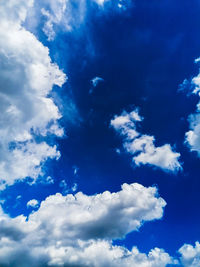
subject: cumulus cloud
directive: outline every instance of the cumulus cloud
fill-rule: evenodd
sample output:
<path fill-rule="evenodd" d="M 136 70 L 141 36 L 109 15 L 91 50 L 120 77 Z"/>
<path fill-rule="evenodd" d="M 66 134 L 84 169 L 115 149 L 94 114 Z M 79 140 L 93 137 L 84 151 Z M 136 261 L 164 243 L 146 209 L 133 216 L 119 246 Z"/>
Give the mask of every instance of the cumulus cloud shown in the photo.
<path fill-rule="evenodd" d="M 189 245 L 191 244 L 186 244 L 182 246 L 179 250 L 180 255 L 181 253 L 181 259 L 180 257 L 181 262 L 184 267 L 196 267 L 200 266 L 200 245 L 198 241 L 197 243 L 196 241 L 195 246 Z"/>
<path fill-rule="evenodd" d="M 51 159 L 56 158 L 57 160 L 60 156 L 60 152 L 56 150 L 56 146 L 51 147 L 47 143 L 43 142 L 38 144 L 35 142 L 28 142 L 24 144 L 17 144 L 16 148 L 7 152 L 4 156 L 0 162 L 0 176 L 2 179 L 2 188 L 5 184 L 10 185 L 16 180 L 22 180 L 26 177 L 30 177 L 35 180 L 36 180 L 38 176 L 43 174 L 42 168 L 43 164 L 47 159 Z"/>
<path fill-rule="evenodd" d="M 1 266 L 5 267 L 9 266 L 16 267 L 24 267 L 28 266 L 35 267 L 59 266 L 82 267 L 110 267 L 114 266 L 119 267 L 130 267 L 128 266 L 137 267 L 139 266 L 144 267 L 164 267 L 170 264 L 175 264 L 176 262 L 170 255 L 163 250 L 158 248 L 152 249 L 148 254 L 142 253 L 135 247 L 131 250 L 118 246 L 114 246 L 110 241 L 96 241 L 80 242 L 78 247 L 70 246 L 61 247 L 52 245 L 47 248 L 42 247 L 34 248 L 31 250 L 24 246 L 20 246 L 15 242 L 7 242 L 3 239 L 4 250 L 0 245 L 0 260 Z M 11 243 L 16 245 L 12 248 L 11 247 Z"/>
<path fill-rule="evenodd" d="M 137 230 L 145 221 L 160 219 L 163 215 L 163 210 L 166 204 L 164 200 L 158 196 L 156 187 L 144 187 L 138 184 L 124 184 L 119 192 L 113 193 L 106 191 L 100 194 L 89 196 L 80 192 L 74 195 L 70 194 L 64 196 L 60 194 L 52 195 L 46 198 L 41 204 L 38 210 L 30 214 L 28 218 L 22 215 L 12 218 L 5 214 L 1 208 L 0 213 L 1 237 L 0 248 L 0 265 L 5 266 L 110 266 L 140 266 L 160 267 L 173 262 L 172 258 L 163 250 L 156 248 L 150 251 L 148 255 L 141 253 L 135 247 L 130 251 L 122 247 L 113 245 L 112 240 L 118 238 L 122 238 L 131 231 Z"/>
<path fill-rule="evenodd" d="M 56 146 L 49 146 L 45 141 L 41 143 L 36 142 L 34 137 L 39 135 L 45 137 L 50 134 L 61 136 L 63 135 L 63 129 L 59 126 L 58 121 L 61 117 L 59 110 L 49 95 L 54 85 L 62 86 L 66 79 L 65 75 L 56 64 L 51 61 L 48 48 L 43 45 L 36 37 L 22 26 L 26 20 L 27 12 L 33 7 L 33 0 L 18 0 L 0 1 L 0 15 L 1 19 L 0 24 L 0 61 L 0 141 L 0 173 L 1 187 L 6 184 L 11 185 L 17 180 L 21 180 L 29 176 L 36 179 L 38 175 L 42 174 L 42 164 L 49 158 L 59 158 L 60 154 L 57 150 Z"/>
<path fill-rule="evenodd" d="M 118 246 L 114 246 L 108 241 L 92 241 L 80 244 L 81 249 L 73 248 L 69 248 L 58 250 L 52 247 L 51 255 L 60 255 L 53 260 L 51 260 L 49 265 L 59 265 L 64 266 L 65 263 L 67 267 L 68 266 L 80 266 L 103 267 L 113 267 L 111 266 L 122 267 L 120 266 L 128 267 L 130 266 L 135 267 L 139 266 L 144 267 L 163 267 L 168 265 L 166 264 L 173 264 L 174 260 L 164 250 L 157 248 L 151 250 L 147 255 L 140 252 L 135 246 L 131 251 L 122 247 Z M 63 256 L 62 260 L 58 257 Z"/>
<path fill-rule="evenodd" d="M 56 236 L 62 240 L 65 235 L 66 240 L 70 240 L 71 238 L 80 239 L 103 238 L 121 238 L 131 231 L 136 230 L 141 226 L 144 221 L 147 221 L 161 218 L 163 215 L 163 209 L 167 203 L 161 198 L 157 197 L 157 191 L 155 187 L 146 188 L 138 184 L 124 184 L 121 191 L 117 193 L 110 193 L 108 190 L 103 193 L 92 196 L 87 196 L 80 192 L 74 195 L 69 194 L 65 196 L 58 194 L 48 197 L 41 205 L 40 209 L 35 213 L 29 217 L 29 221 L 33 222 L 38 225 L 47 223 L 49 227 L 53 229 L 55 225 L 59 225 L 59 229 L 55 229 Z M 50 223 L 48 219 L 54 212 L 54 217 Z M 62 231 L 62 229 L 70 229 L 70 231 Z M 53 235 L 51 239 L 56 239 Z M 62 211 L 66 210 L 66 214 Z M 54 231 L 51 232 L 54 236 Z"/>
<path fill-rule="evenodd" d="M 180 153 L 174 152 L 170 144 L 166 144 L 157 148 L 154 143 L 155 141 L 155 136 L 143 135 L 137 131 L 137 123 L 142 121 L 144 119 L 138 114 L 138 110 L 135 110 L 129 113 L 124 112 L 119 116 L 115 116 L 111 121 L 111 126 L 124 137 L 124 142 L 123 144 L 126 151 L 133 155 L 133 160 L 137 166 L 144 164 L 149 164 L 160 168 L 167 171 L 176 171 L 182 168 L 179 162 Z"/>

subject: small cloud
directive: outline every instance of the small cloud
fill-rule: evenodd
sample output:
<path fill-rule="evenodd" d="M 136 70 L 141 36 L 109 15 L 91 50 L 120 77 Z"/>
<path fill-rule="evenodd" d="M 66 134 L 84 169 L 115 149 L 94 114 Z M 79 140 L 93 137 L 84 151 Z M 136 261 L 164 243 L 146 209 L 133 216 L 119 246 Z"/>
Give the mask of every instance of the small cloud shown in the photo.
<path fill-rule="evenodd" d="M 67 184 L 65 180 L 62 180 L 59 184 L 60 187 L 62 188 L 66 188 L 67 186 Z"/>
<path fill-rule="evenodd" d="M 179 161 L 180 154 L 173 150 L 170 144 L 165 144 L 159 147 L 155 147 L 155 137 L 143 134 L 137 131 L 137 123 L 142 121 L 143 119 L 139 114 L 137 109 L 129 113 L 124 111 L 121 115 L 115 117 L 111 121 L 111 126 L 124 138 L 123 142 L 123 146 L 127 152 L 133 156 L 133 162 L 138 166 L 146 164 L 161 168 L 165 171 L 171 171 L 175 173 L 179 170 L 182 170 L 182 167 Z M 119 153 L 119 150 L 116 149 L 116 152 Z"/>
<path fill-rule="evenodd" d="M 74 184 L 71 189 L 73 193 L 74 192 L 77 191 L 78 186 L 77 183 L 74 183 Z"/>
<path fill-rule="evenodd" d="M 104 79 L 100 77 L 96 77 L 92 79 L 91 82 L 94 87 L 95 87 L 100 83 L 98 82 L 103 82 L 104 80 Z"/>
<path fill-rule="evenodd" d="M 44 185 L 47 185 L 54 184 L 54 179 L 50 176 L 46 176 L 48 177 L 41 177 L 39 180 L 40 183 Z"/>
<path fill-rule="evenodd" d="M 77 166 L 73 166 L 74 174 L 75 175 L 78 173 L 79 169 Z"/>
<path fill-rule="evenodd" d="M 119 148 L 115 148 L 117 149 L 115 150 L 117 154 L 121 154 L 121 150 Z"/>
<path fill-rule="evenodd" d="M 196 58 L 198 59 L 194 59 L 196 60 L 193 62 L 198 63 L 200 62 L 200 58 Z"/>
<path fill-rule="evenodd" d="M 193 92 L 194 94 L 195 87 L 193 83 L 187 79 L 186 79 L 179 85 L 178 92 L 182 92 L 180 93 L 184 92 L 184 93 L 186 92 L 187 97 L 191 96 L 192 94 Z"/>
<path fill-rule="evenodd" d="M 0 199 L 0 205 L 3 205 L 4 204 L 6 200 L 4 199 Z"/>
<path fill-rule="evenodd" d="M 33 199 L 27 202 L 27 208 L 31 207 L 32 208 L 36 208 L 40 205 L 39 204 L 38 200 L 34 199 Z"/>
<path fill-rule="evenodd" d="M 91 81 L 90 81 L 93 87 L 91 88 L 89 92 L 90 94 L 93 93 L 93 88 L 97 87 L 97 86 L 99 83 L 104 81 L 104 79 L 100 77 L 96 76 L 98 77 L 93 77 L 95 78 L 91 79 Z"/>
<path fill-rule="evenodd" d="M 13 207 L 16 208 L 19 206 L 22 198 L 21 194 L 20 196 L 19 194 L 16 198 L 16 199 L 15 203 Z"/>
<path fill-rule="evenodd" d="M 75 183 L 71 186 L 73 187 L 68 186 L 68 185 L 65 180 L 62 180 L 59 184 L 60 188 L 64 189 L 63 190 L 63 194 L 66 194 L 70 192 L 74 192 L 77 191 L 78 186 L 77 183 Z"/>
<path fill-rule="evenodd" d="M 63 180 L 59 183 L 59 187 L 62 188 L 63 194 L 67 194 L 69 191 L 68 185 L 67 184 L 65 180 Z"/>
<path fill-rule="evenodd" d="M 54 184 L 54 179 L 50 176 L 49 175 L 46 179 L 46 184 Z"/>

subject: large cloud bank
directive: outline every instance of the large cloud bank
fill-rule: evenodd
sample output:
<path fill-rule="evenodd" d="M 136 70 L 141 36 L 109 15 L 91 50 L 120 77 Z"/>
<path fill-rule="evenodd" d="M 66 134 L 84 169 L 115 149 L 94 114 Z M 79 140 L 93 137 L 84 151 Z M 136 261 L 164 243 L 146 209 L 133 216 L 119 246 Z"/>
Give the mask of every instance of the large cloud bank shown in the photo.
<path fill-rule="evenodd" d="M 54 85 L 62 86 L 66 79 L 65 74 L 60 70 L 56 64 L 52 63 L 49 54 L 49 50 L 31 33 L 22 26 L 26 18 L 27 11 L 32 8 L 33 0 L 9 0 L 0 2 L 0 80 L 0 172 L 1 186 L 11 185 L 17 180 L 22 180 L 28 176 L 36 179 L 42 172 L 42 164 L 49 158 L 59 158 L 60 154 L 57 150 L 56 146 L 49 146 L 45 141 L 41 142 L 36 142 L 34 137 L 39 135 L 42 137 L 52 134 L 58 136 L 63 136 L 63 130 L 58 126 L 58 121 L 61 116 L 58 109 L 53 100 L 49 95 Z"/>
<path fill-rule="evenodd" d="M 130 251 L 123 247 L 113 245 L 112 240 L 118 238 L 122 238 L 131 231 L 137 230 L 146 221 L 160 219 L 163 215 L 163 210 L 166 204 L 164 200 L 158 196 L 156 187 L 151 187 L 147 188 L 137 184 L 124 184 L 119 192 L 113 193 L 106 191 L 100 194 L 89 196 L 80 192 L 74 195 L 70 194 L 64 196 L 60 194 L 52 195 L 42 202 L 40 208 L 27 218 L 22 215 L 12 219 L 1 210 L 0 217 L 1 237 L 0 248 L 0 266 L 63 266 L 145 266 L 160 267 L 173 262 L 172 258 L 163 250 L 156 248 L 150 251 L 148 255 L 141 253 L 135 247 Z"/>

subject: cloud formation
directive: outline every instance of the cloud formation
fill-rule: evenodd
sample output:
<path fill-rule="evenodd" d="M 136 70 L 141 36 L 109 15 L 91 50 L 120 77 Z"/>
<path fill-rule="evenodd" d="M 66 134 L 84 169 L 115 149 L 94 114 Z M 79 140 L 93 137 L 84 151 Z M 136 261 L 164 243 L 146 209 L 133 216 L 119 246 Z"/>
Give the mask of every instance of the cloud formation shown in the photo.
<path fill-rule="evenodd" d="M 43 25 L 43 32 L 47 37 L 48 41 L 53 41 L 56 36 L 56 32 L 61 31 L 66 32 L 70 32 L 84 24 L 89 8 L 96 5 L 100 10 L 101 12 L 105 12 L 108 6 L 109 7 L 120 10 L 121 9 L 125 9 L 130 1 L 116 0 L 113 1 L 109 0 L 92 0 L 88 2 L 87 0 L 45 0 L 41 2 L 36 2 L 34 9 L 29 12 L 28 23 L 29 27 L 33 29 L 38 27 L 40 23 Z"/>
<path fill-rule="evenodd" d="M 156 187 L 144 187 L 138 184 L 124 184 L 121 191 L 114 193 L 107 191 L 100 194 L 89 196 L 80 192 L 74 195 L 70 194 L 64 196 L 60 194 L 52 195 L 46 198 L 41 204 L 38 210 L 30 214 L 28 218 L 22 215 L 12 219 L 1 210 L 0 215 L 1 234 L 0 251 L 0 265 L 3 266 L 88 266 L 114 266 L 131 266 L 164 266 L 168 263 L 172 263 L 172 258 L 163 250 L 156 248 L 151 251 L 148 255 L 141 253 L 135 247 L 130 251 L 122 247 L 112 245 L 112 240 L 118 238 L 122 238 L 131 231 L 137 230 L 145 221 L 159 219 L 163 216 L 163 212 L 166 202 L 158 196 Z"/>
<path fill-rule="evenodd" d="M 191 151 L 196 151 L 199 157 L 200 157 L 200 101 L 197 105 L 195 114 L 191 114 L 188 119 L 189 123 L 190 130 L 186 133 L 186 140 L 185 138 L 186 143 L 189 147 Z M 193 88 L 193 94 L 198 94 L 196 95 L 200 96 L 200 73 L 195 77 L 193 78 L 191 83 Z M 200 60 L 200 59 L 196 59 L 195 63 L 196 62 L 197 64 Z"/>
<path fill-rule="evenodd" d="M 27 202 L 27 206 L 29 209 L 29 207 L 33 208 L 37 208 L 39 205 L 39 204 L 38 200 L 34 199 L 31 200 Z"/>
<path fill-rule="evenodd" d="M 49 50 L 31 33 L 22 26 L 26 19 L 27 13 L 33 6 L 33 0 L 7 1 L 0 1 L 0 15 L 1 19 L 0 24 L 0 61 L 0 141 L 0 179 L 2 188 L 6 185 L 11 185 L 17 180 L 21 180 L 29 176 L 35 179 L 42 174 L 42 164 L 49 158 L 59 158 L 60 154 L 57 150 L 56 146 L 50 146 L 44 141 L 40 143 L 36 141 L 35 136 L 40 136 L 44 139 L 48 135 L 62 136 L 63 132 L 58 123 L 61 115 L 53 100 L 49 95 L 54 85 L 58 86 L 62 86 L 66 79 L 65 75 L 51 59 L 49 55 Z"/>
<path fill-rule="evenodd" d="M 98 77 L 94 77 L 91 81 L 92 85 L 95 87 L 100 83 L 98 82 L 102 82 L 105 80 L 103 78 L 96 76 Z"/>
<path fill-rule="evenodd" d="M 124 137 L 124 141 L 123 145 L 126 151 L 132 155 L 133 155 L 133 160 L 136 165 L 147 164 L 155 166 L 160 168 L 166 171 L 177 171 L 181 169 L 181 166 L 179 162 L 180 153 L 174 152 L 170 144 L 166 144 L 162 146 L 158 147 L 154 146 L 155 138 L 156 137 L 142 134 L 137 131 L 137 123 L 142 121 L 144 119 L 139 115 L 137 110 L 128 113 L 124 111 L 120 116 L 115 116 L 111 121 L 111 125 L 118 133 Z"/>
<path fill-rule="evenodd" d="M 59 159 L 60 153 L 55 146 L 50 146 L 45 139 L 46 136 L 51 135 L 62 137 L 64 133 L 58 122 L 62 115 L 59 110 L 50 94 L 54 86 L 62 87 L 66 80 L 66 75 L 59 68 L 56 64 L 51 61 L 48 48 L 39 41 L 34 34 L 27 30 L 26 25 L 29 29 L 36 27 L 43 22 L 43 29 L 49 40 L 53 40 L 58 26 L 69 31 L 83 22 L 85 18 L 88 5 L 85 0 L 77 1 L 58 0 L 54 1 L 50 0 L 46 0 L 42 2 L 31 0 L 9 0 L 0 4 L 0 14 L 1 18 L 0 27 L 0 37 L 2 41 L 0 45 L 0 120 L 2 127 L 0 127 L 0 189 L 4 189 L 6 185 L 11 185 L 28 177 L 36 180 L 38 176 L 43 175 L 43 165 L 47 159 Z M 99 6 L 104 10 L 104 2 L 111 2 L 109 1 L 99 1 L 93 0 L 93 4 Z M 40 135 L 41 143 L 36 141 Z"/>
<path fill-rule="evenodd" d="M 186 244 L 182 246 L 179 250 L 179 252 L 181 255 L 180 259 L 182 264 L 182 266 L 187 267 L 196 267 L 200 266 L 200 245 L 198 241 L 197 243 L 196 241 L 195 246 L 189 245 L 191 244 Z"/>

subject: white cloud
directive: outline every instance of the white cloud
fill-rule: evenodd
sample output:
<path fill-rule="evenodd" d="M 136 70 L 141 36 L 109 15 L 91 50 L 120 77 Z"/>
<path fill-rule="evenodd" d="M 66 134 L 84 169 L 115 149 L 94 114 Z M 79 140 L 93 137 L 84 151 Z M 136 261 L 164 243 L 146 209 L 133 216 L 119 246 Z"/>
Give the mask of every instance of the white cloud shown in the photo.
<path fill-rule="evenodd" d="M 92 84 L 95 88 L 99 83 L 99 82 L 104 81 L 104 79 L 100 77 L 94 77 L 91 81 Z"/>
<path fill-rule="evenodd" d="M 63 189 L 62 190 L 63 194 L 67 194 L 69 192 L 69 188 L 67 182 L 65 180 L 61 180 L 60 184 L 59 182 L 59 187 Z"/>
<path fill-rule="evenodd" d="M 54 184 L 54 180 L 51 176 L 47 176 L 47 177 L 44 181 L 45 184 Z"/>
<path fill-rule="evenodd" d="M 47 144 L 48 143 L 43 142 L 38 144 L 34 142 L 28 142 L 24 144 L 18 144 L 16 148 L 6 153 L 3 158 L 0 162 L 0 177 L 3 179 L 2 186 L 3 189 L 5 182 L 7 185 L 11 185 L 16 180 L 22 180 L 26 177 L 30 177 L 36 180 L 38 176 L 43 174 L 42 170 L 42 166 L 44 162 L 48 159 L 52 159 L 54 158 L 58 159 L 61 153 L 56 150 L 56 146 L 52 147 Z"/>
<path fill-rule="evenodd" d="M 163 210 L 166 204 L 164 200 L 157 195 L 157 191 L 155 187 L 146 188 L 138 184 L 124 184 L 121 191 L 114 193 L 107 191 L 101 194 L 89 196 L 80 192 L 74 195 L 70 194 L 64 196 L 60 194 L 52 195 L 42 202 L 38 210 L 30 214 L 28 218 L 22 215 L 15 218 L 11 218 L 0 209 L 0 222 L 1 232 L 0 236 L 1 240 L 0 245 L 0 265 L 7 266 L 65 266 L 97 266 L 101 267 L 106 266 L 129 266 L 160 267 L 172 262 L 172 258 L 162 250 L 157 248 L 153 249 L 148 255 L 141 253 L 135 247 L 130 251 L 122 247 L 112 245 L 112 239 L 119 238 L 123 238 L 128 232 L 136 230 L 146 221 L 162 218 Z"/>
<path fill-rule="evenodd" d="M 174 152 L 169 144 L 166 144 L 157 148 L 154 144 L 155 140 L 154 136 L 143 135 L 137 131 L 137 123 L 142 121 L 143 119 L 138 113 L 137 109 L 129 113 L 124 112 L 119 116 L 115 116 L 113 120 L 111 120 L 111 126 L 124 137 L 124 142 L 123 144 L 126 151 L 133 155 L 133 160 L 136 165 L 149 164 L 160 168 L 167 171 L 176 171 L 182 168 L 179 162 L 180 153 Z"/>
<path fill-rule="evenodd" d="M 48 48 L 38 41 L 36 37 L 22 26 L 26 18 L 27 13 L 32 7 L 34 1 L 28 0 L 8 0 L 0 2 L 0 14 L 1 18 L 0 25 L 0 62 L 0 126 L 0 164 L 0 179 L 2 185 L 12 184 L 17 180 L 21 180 L 29 176 L 36 179 L 38 175 L 42 174 L 42 164 L 49 158 L 58 158 L 60 155 L 55 146 L 51 147 L 45 142 L 37 143 L 34 138 L 35 135 L 45 136 L 49 134 L 53 134 L 59 136 L 63 136 L 63 130 L 58 126 L 58 121 L 61 117 L 58 108 L 49 96 L 54 85 L 62 86 L 66 79 L 65 74 L 60 70 L 56 64 L 51 62 Z"/>
<path fill-rule="evenodd" d="M 197 105 L 196 112 L 195 114 L 191 114 L 188 119 L 189 123 L 190 130 L 186 133 L 185 143 L 187 144 L 191 151 L 196 151 L 199 157 L 200 157 L 200 101 Z M 191 83 L 193 90 L 192 94 L 198 94 L 196 95 L 200 96 L 200 73 L 195 77 L 193 78 Z M 199 63 L 200 59 L 200 58 L 195 59 L 195 63 Z M 184 81 L 183 84 L 185 83 Z"/>
<path fill-rule="evenodd" d="M 167 203 L 161 198 L 157 198 L 157 191 L 155 187 L 146 188 L 138 184 L 124 184 L 121 191 L 117 193 L 111 193 L 107 191 L 103 193 L 92 196 L 87 196 L 80 192 L 74 195 L 69 194 L 63 197 L 60 193 L 49 197 L 42 203 L 40 209 L 35 213 L 29 217 L 29 221 L 37 225 L 48 223 L 48 227 L 54 228 L 54 225 L 59 225 L 59 229 L 55 229 L 57 239 L 67 238 L 66 240 L 73 238 L 78 239 L 105 238 L 121 238 L 131 231 L 136 230 L 141 226 L 144 221 L 147 221 L 161 218 L 163 214 L 163 209 Z M 54 212 L 54 218 L 50 223 L 48 219 Z M 62 229 L 70 229 L 70 231 L 63 232 Z M 52 239 L 55 238 L 53 230 L 52 232 Z"/>
<path fill-rule="evenodd" d="M 200 265 L 200 245 L 198 241 L 197 243 L 196 241 L 195 246 L 189 245 L 191 244 L 186 244 L 182 246 L 179 250 L 179 252 L 181 255 L 181 260 L 182 266 L 187 267 L 199 267 Z"/>
<path fill-rule="evenodd" d="M 79 241 L 79 246 L 65 246 L 61 247 L 58 245 L 52 245 L 48 247 L 36 247 L 38 248 L 31 247 L 31 251 L 27 246 L 21 246 L 15 241 L 8 241 L 4 238 L 2 244 L 5 248 L 0 247 L 0 262 L 1 266 L 24 267 L 29 266 L 34 267 L 55 266 L 53 267 L 62 266 L 69 266 L 71 267 L 75 266 L 88 267 L 114 267 L 112 266 L 121 267 L 130 267 L 128 266 L 137 267 L 139 266 L 144 267 L 164 267 L 170 264 L 176 263 L 170 255 L 163 250 L 158 248 L 153 249 L 147 254 L 141 253 L 135 246 L 131 251 L 123 247 L 111 245 L 113 244 L 108 241 Z"/>
<path fill-rule="evenodd" d="M 55 264 L 56 266 L 60 265 L 62 266 L 66 263 L 70 266 L 81 266 L 104 267 L 113 267 L 111 266 L 122 267 L 120 266 L 127 267 L 131 266 L 134 267 L 163 267 L 169 264 L 174 262 L 172 258 L 164 250 L 156 248 L 150 251 L 148 255 L 145 254 L 138 251 L 138 249 L 134 247 L 131 251 L 119 246 L 114 246 L 108 241 L 92 241 L 87 243 L 85 242 L 81 243 L 79 249 L 70 247 L 67 247 L 59 250 L 54 248 L 51 248 L 50 254 L 56 257 L 50 261 L 50 266 Z"/>
<path fill-rule="evenodd" d="M 71 167 L 73 168 L 73 172 L 74 176 L 76 176 L 79 170 L 80 169 L 76 166 Z"/>
<path fill-rule="evenodd" d="M 102 5 L 107 1 L 109 0 L 93 0 L 100 5 Z"/>
<path fill-rule="evenodd" d="M 27 207 L 36 208 L 40 205 L 39 204 L 38 200 L 34 199 L 31 200 L 27 202 Z"/>
<path fill-rule="evenodd" d="M 114 2 L 117 6 L 119 8 L 126 8 L 126 5 L 131 1 L 127 0 L 115 0 Z M 92 0 L 95 2 L 100 6 L 103 7 L 105 3 L 110 2 L 108 1 L 112 2 L 109 0 Z"/>
<path fill-rule="evenodd" d="M 99 83 L 104 81 L 104 79 L 100 77 L 94 77 L 94 78 L 90 80 L 92 81 L 90 81 L 92 85 L 92 86 L 89 91 L 90 94 L 92 94 L 95 87 L 97 87 L 97 86 Z"/>
<path fill-rule="evenodd" d="M 73 191 L 71 192 L 76 192 L 78 187 L 78 184 L 76 183 L 74 183 L 71 189 Z"/>
<path fill-rule="evenodd" d="M 86 15 L 87 5 L 86 0 L 45 0 L 41 2 L 36 2 L 35 7 L 30 13 L 29 11 L 29 16 L 27 20 L 27 25 L 32 29 L 37 28 L 40 23 L 43 25 L 43 31 L 47 37 L 49 41 L 54 40 L 57 31 L 71 31 L 80 26 L 84 21 Z"/>
<path fill-rule="evenodd" d="M 67 193 L 72 192 L 76 192 L 78 187 L 77 183 L 75 183 L 70 187 L 65 180 L 61 180 L 60 184 L 59 182 L 59 187 L 62 188 L 62 193 L 66 195 Z"/>

